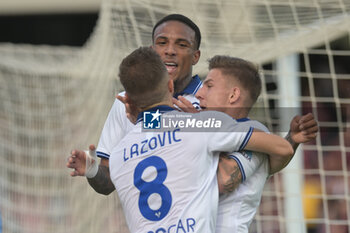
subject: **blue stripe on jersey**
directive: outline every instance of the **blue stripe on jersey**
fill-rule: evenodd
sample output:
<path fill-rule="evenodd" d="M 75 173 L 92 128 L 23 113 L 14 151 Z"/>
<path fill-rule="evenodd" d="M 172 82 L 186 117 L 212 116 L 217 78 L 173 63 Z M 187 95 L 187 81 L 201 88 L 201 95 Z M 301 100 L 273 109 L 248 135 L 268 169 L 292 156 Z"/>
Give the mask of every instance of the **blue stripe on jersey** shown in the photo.
<path fill-rule="evenodd" d="M 202 83 L 198 75 L 194 75 L 196 76 L 193 76 L 191 81 L 187 87 L 181 92 L 177 93 L 174 94 L 175 99 L 176 98 L 181 95 L 188 94 L 192 94 L 192 95 L 196 94 L 196 93 L 200 87 L 201 87 Z"/>
<path fill-rule="evenodd" d="M 198 82 L 196 87 L 192 93 L 189 93 L 195 95 L 202 85 L 202 83 L 199 78 L 198 75 L 195 76 L 196 82 Z"/>
<path fill-rule="evenodd" d="M 230 158 L 234 159 L 237 163 L 241 171 L 242 177 L 242 181 L 243 183 L 246 179 L 246 177 L 244 169 L 242 164 L 240 160 L 234 155 L 229 155 Z"/>
<path fill-rule="evenodd" d="M 250 126 L 249 130 L 246 135 L 244 139 L 242 144 L 241 145 L 239 149 L 239 151 L 243 150 L 250 139 L 251 136 L 253 132 L 253 129 L 255 128 L 251 127 Z"/>
<path fill-rule="evenodd" d="M 104 158 L 105 158 L 109 159 L 110 155 L 100 151 L 96 151 L 96 153 L 97 157 Z"/>
<path fill-rule="evenodd" d="M 248 118 L 239 118 L 241 119 L 236 119 L 237 122 L 245 122 L 251 120 Z"/>

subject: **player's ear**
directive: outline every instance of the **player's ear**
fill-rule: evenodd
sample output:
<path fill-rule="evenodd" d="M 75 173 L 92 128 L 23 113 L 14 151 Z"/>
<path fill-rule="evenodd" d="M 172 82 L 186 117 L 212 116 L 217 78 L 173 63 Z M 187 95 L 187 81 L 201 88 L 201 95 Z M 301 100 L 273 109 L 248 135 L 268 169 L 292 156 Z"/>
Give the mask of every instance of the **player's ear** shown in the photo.
<path fill-rule="evenodd" d="M 229 98 L 229 103 L 232 104 L 238 101 L 241 96 L 241 92 L 240 88 L 236 87 L 233 87 L 231 90 Z"/>
<path fill-rule="evenodd" d="M 193 55 L 192 61 L 192 65 L 196 65 L 198 62 L 200 58 L 201 53 L 200 50 L 196 50 Z"/>
<path fill-rule="evenodd" d="M 125 92 L 125 96 L 124 100 L 125 100 L 124 104 L 132 104 L 132 101 L 127 92 Z"/>

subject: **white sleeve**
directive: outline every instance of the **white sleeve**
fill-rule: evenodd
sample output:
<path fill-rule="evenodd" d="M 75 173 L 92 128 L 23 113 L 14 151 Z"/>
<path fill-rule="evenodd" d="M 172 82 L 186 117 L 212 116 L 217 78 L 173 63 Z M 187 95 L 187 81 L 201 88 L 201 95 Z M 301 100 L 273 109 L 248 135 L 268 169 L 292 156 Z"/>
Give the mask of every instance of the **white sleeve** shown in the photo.
<path fill-rule="evenodd" d="M 252 174 L 256 172 L 263 162 L 266 159 L 267 155 L 262 153 L 249 151 L 247 150 L 248 151 L 234 152 L 229 155 L 230 158 L 235 160 L 237 163 L 241 171 L 242 177 L 242 182 L 249 178 Z M 265 132 L 269 133 L 267 127 L 260 123 L 261 122 L 255 121 L 250 120 L 243 123 L 242 124 L 248 125 L 261 130 Z"/>
<path fill-rule="evenodd" d="M 206 111 L 202 113 L 206 113 L 210 114 L 204 117 L 209 118 L 214 118 L 219 119 L 222 123 L 222 127 L 215 132 L 210 133 L 208 141 L 208 149 L 213 152 L 216 151 L 228 152 L 239 151 L 243 150 L 247 144 L 253 132 L 253 128 L 248 125 L 239 123 L 227 115 L 223 113 L 215 112 L 215 114 L 208 112 L 210 111 Z"/>
<path fill-rule="evenodd" d="M 263 156 L 267 156 L 265 154 L 249 151 L 244 151 L 240 152 L 234 152 L 229 155 L 230 158 L 235 160 L 237 163 L 240 169 L 242 176 L 242 182 L 243 182 L 255 173 L 255 172 L 259 167 L 263 161 Z"/>
<path fill-rule="evenodd" d="M 98 145 L 96 152 L 97 156 L 101 158 L 105 158 L 109 159 L 111 154 L 112 150 L 126 134 L 132 125 L 126 116 L 124 104 L 117 99 L 116 99 L 109 113 L 103 128 Z"/>

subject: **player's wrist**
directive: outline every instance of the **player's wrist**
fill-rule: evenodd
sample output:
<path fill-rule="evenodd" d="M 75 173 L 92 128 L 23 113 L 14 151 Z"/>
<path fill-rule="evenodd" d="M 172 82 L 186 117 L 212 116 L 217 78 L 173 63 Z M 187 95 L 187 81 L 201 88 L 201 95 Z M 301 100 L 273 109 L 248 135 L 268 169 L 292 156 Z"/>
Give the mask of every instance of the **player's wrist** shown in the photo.
<path fill-rule="evenodd" d="M 86 160 L 85 175 L 87 178 L 91 178 L 95 177 L 98 171 L 97 155 L 96 154 L 95 150 L 93 151 L 89 150 L 91 151 L 84 151 L 86 156 Z"/>
<path fill-rule="evenodd" d="M 291 145 L 294 150 L 294 153 L 295 151 L 299 145 L 299 143 L 295 142 L 295 140 L 293 139 L 291 130 L 290 129 L 285 138 Z"/>

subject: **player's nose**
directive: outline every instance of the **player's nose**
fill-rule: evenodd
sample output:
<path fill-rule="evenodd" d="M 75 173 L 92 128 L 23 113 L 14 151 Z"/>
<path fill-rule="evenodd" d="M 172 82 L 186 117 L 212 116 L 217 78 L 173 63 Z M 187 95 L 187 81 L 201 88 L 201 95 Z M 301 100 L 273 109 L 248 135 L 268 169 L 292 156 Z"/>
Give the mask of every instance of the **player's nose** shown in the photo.
<path fill-rule="evenodd" d="M 176 55 L 176 50 L 175 45 L 174 45 L 170 43 L 166 46 L 165 50 L 165 54 L 168 55 L 172 56 Z"/>
<path fill-rule="evenodd" d="M 195 95 L 195 97 L 199 100 L 203 100 L 203 92 L 204 92 L 203 88 L 200 88 Z"/>

